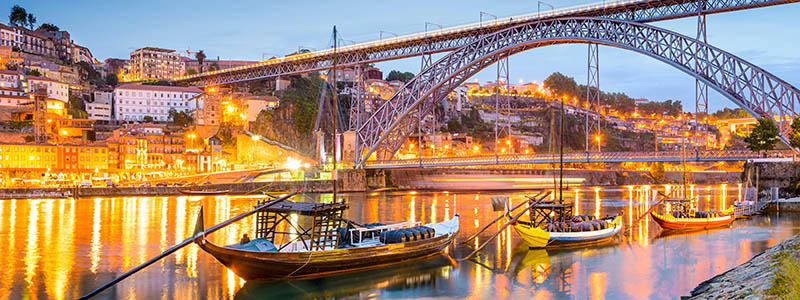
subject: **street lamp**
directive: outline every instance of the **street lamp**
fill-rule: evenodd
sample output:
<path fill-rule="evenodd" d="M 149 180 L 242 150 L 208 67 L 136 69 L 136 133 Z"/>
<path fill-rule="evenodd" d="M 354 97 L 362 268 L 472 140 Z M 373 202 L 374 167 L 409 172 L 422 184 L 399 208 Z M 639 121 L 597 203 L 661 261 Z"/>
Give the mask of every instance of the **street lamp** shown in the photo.
<path fill-rule="evenodd" d="M 601 148 L 600 150 L 601 144 L 601 137 L 598 133 L 596 136 L 595 134 L 595 139 L 597 143 L 597 150 L 598 148 L 597 152 L 601 152 Z"/>

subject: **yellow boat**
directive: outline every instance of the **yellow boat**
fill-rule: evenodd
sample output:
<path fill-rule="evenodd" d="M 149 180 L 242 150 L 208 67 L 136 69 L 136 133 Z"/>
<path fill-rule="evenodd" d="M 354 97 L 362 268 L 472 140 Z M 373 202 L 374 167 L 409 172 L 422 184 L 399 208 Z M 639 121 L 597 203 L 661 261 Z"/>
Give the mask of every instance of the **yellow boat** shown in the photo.
<path fill-rule="evenodd" d="M 601 244 L 609 242 L 617 234 L 622 230 L 622 219 L 621 215 L 598 220 L 591 220 L 587 222 L 564 222 L 564 227 L 560 230 L 548 230 L 547 225 L 533 226 L 529 222 L 517 221 L 514 225 L 514 229 L 523 239 L 530 248 L 551 248 L 580 246 Z"/>

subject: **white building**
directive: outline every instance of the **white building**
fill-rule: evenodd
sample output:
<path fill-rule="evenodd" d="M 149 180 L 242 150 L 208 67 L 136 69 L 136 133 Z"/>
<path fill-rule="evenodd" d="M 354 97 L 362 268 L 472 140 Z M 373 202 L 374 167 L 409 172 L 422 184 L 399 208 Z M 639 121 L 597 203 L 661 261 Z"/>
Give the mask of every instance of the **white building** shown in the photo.
<path fill-rule="evenodd" d="M 125 84 L 116 88 L 114 92 L 114 116 L 116 120 L 139 121 L 143 121 L 145 116 L 151 116 L 154 121 L 169 121 L 169 110 L 174 109 L 178 112 L 182 112 L 191 113 L 188 100 L 202 93 L 200 89 L 192 87 L 183 87 L 129 84 Z"/>
<path fill-rule="evenodd" d="M 29 86 L 47 86 L 47 91 L 48 99 L 52 99 L 59 100 L 65 103 L 69 101 L 69 84 L 44 77 L 30 76 L 26 76 Z"/>
<path fill-rule="evenodd" d="M 15 46 L 20 47 L 23 40 L 21 32 L 17 29 L 0 23 L 0 45 L 5 46 Z"/>
<path fill-rule="evenodd" d="M 112 106 L 113 92 L 105 92 L 97 91 L 93 93 L 93 102 L 85 103 L 86 111 L 89 119 L 94 120 L 110 120 L 113 116 L 112 110 Z"/>

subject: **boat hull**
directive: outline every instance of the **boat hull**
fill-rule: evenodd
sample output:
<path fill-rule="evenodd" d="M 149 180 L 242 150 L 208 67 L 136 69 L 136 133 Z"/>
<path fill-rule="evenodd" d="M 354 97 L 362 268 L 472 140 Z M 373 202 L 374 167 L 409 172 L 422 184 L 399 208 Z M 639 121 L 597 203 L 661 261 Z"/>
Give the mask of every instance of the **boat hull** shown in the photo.
<path fill-rule="evenodd" d="M 682 230 L 703 229 L 727 226 L 736 218 L 733 214 L 710 218 L 676 218 L 670 215 L 664 215 L 654 212 L 650 212 L 652 217 L 663 229 L 676 230 Z"/>
<path fill-rule="evenodd" d="M 514 225 L 514 229 L 522 238 L 529 248 L 561 248 L 603 244 L 611 241 L 621 230 L 621 216 L 617 216 L 613 220 L 608 228 L 598 230 L 578 232 L 549 232 L 539 228 L 535 228 L 523 223 L 518 223 Z"/>
<path fill-rule="evenodd" d="M 261 252 L 238 250 L 225 247 L 221 247 L 210 242 L 203 237 L 196 241 L 199 247 L 216 258 L 221 263 L 246 280 L 264 279 L 268 280 L 321 277 L 348 272 L 363 270 L 404 263 L 437 255 L 447 247 L 454 239 L 458 231 L 428 239 L 409 242 L 360 248 L 351 248 L 312 252 Z"/>

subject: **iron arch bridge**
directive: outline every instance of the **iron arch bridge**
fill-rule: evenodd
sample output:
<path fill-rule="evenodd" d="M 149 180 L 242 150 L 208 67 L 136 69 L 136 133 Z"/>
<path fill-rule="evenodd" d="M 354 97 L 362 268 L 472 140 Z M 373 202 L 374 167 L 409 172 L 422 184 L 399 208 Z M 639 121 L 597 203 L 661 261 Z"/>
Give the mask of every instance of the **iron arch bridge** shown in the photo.
<path fill-rule="evenodd" d="M 446 55 L 425 69 L 382 105 L 366 120 L 358 128 L 356 135 L 357 166 L 364 166 L 364 162 L 375 153 L 377 159 L 389 159 L 399 148 L 405 139 L 416 128 L 419 118 L 430 113 L 435 103 L 479 71 L 508 56 L 536 48 L 560 44 L 592 43 L 630 50 L 653 58 L 668 64 L 705 83 L 754 116 L 775 120 L 780 130 L 780 139 L 788 144 L 786 134 L 789 128 L 788 122 L 784 122 L 786 116 L 794 116 L 800 106 L 800 91 L 786 82 L 756 66 L 732 54 L 692 38 L 667 30 L 639 23 L 601 18 L 584 18 L 580 17 L 548 20 L 516 26 L 488 34 Z"/>

